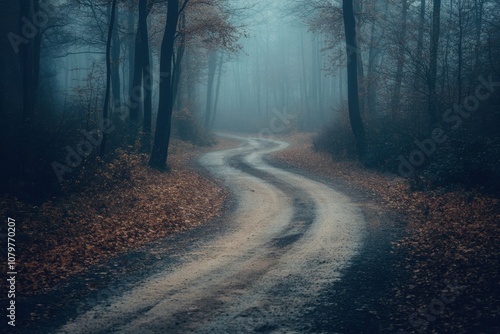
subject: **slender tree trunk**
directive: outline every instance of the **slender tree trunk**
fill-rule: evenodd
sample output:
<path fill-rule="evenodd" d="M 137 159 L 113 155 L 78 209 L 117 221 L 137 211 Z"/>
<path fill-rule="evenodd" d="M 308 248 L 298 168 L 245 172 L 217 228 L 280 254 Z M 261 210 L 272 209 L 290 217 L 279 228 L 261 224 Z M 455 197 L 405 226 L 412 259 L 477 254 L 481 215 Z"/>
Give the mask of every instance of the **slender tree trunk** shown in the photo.
<path fill-rule="evenodd" d="M 174 66 L 173 79 L 173 90 L 174 106 L 177 101 L 182 101 L 179 95 L 180 85 L 180 81 L 182 70 L 182 62 L 184 57 L 186 42 L 186 22 L 185 13 L 183 12 L 180 17 L 181 22 L 180 42 L 177 48 L 177 53 Z M 178 103 L 178 109 L 180 109 L 180 103 Z"/>
<path fill-rule="evenodd" d="M 270 90 L 268 85 L 268 88 L 265 90 L 266 94 L 266 102 L 265 115 L 267 121 L 269 119 L 270 99 Z M 269 31 L 266 31 L 266 56 L 270 58 L 270 50 Z M 270 75 L 269 72 L 269 61 L 265 61 L 265 69 L 266 81 L 269 82 Z"/>
<path fill-rule="evenodd" d="M 186 86 L 186 101 L 188 105 L 188 108 L 191 108 L 192 104 L 194 104 L 196 95 L 195 92 L 195 81 L 192 68 L 192 58 L 191 54 L 188 49 L 188 51 L 186 54 L 185 60 Z"/>
<path fill-rule="evenodd" d="M 112 93 L 113 101 L 112 108 L 120 108 L 121 104 L 121 97 L 120 66 L 120 52 L 121 44 L 118 27 L 119 18 L 119 12 L 117 8 L 115 20 L 115 25 L 112 38 L 112 49 L 111 47 L 112 59 L 111 61 L 112 65 Z"/>
<path fill-rule="evenodd" d="M 451 38 L 451 34 L 445 34 L 446 38 L 444 44 L 443 56 L 441 60 L 441 65 L 440 67 L 442 71 L 439 82 L 441 92 L 447 92 L 448 98 L 448 105 L 453 103 L 452 91 L 451 84 L 455 85 L 454 78 L 450 78 L 450 73 L 449 58 L 453 51 L 451 46 L 452 42 Z M 449 4 L 450 6 L 448 12 L 448 22 L 453 22 L 455 12 L 454 7 L 454 0 L 449 0 Z M 444 88 L 447 84 L 447 89 Z M 444 93 L 442 98 L 444 99 Z M 436 82 L 436 86 L 438 85 Z"/>
<path fill-rule="evenodd" d="M 463 54 L 463 28 L 464 30 L 463 23 L 463 5 L 461 0 L 458 0 L 458 21 L 459 29 L 458 44 L 458 48 L 457 52 L 458 54 L 457 77 L 458 89 L 457 102 L 459 105 L 461 101 L 462 91 L 462 76 Z"/>
<path fill-rule="evenodd" d="M 479 69 L 481 38 L 482 26 L 484 6 L 484 0 L 475 0 L 476 22 L 475 26 L 476 30 L 475 45 L 475 54 L 474 69 L 474 73 L 478 73 Z"/>
<path fill-rule="evenodd" d="M 318 87 L 319 80 L 317 79 L 319 71 L 318 69 L 319 67 L 317 52 L 318 54 L 318 45 L 316 42 L 318 36 L 314 36 L 314 37 L 311 41 L 312 45 L 312 49 L 311 74 L 310 78 L 311 82 L 310 93 L 311 102 L 314 109 L 314 122 L 317 124 L 319 121 L 319 116 L 318 118 L 319 110 Z"/>
<path fill-rule="evenodd" d="M 347 76 L 347 69 L 341 69 L 339 75 L 340 82 L 339 89 L 339 95 L 340 95 L 342 100 L 344 100 L 348 97 L 346 91 Z"/>
<path fill-rule="evenodd" d="M 143 67 L 142 68 L 142 79 L 144 103 L 143 110 L 144 117 L 143 120 L 143 134 L 141 151 L 145 152 L 149 152 L 151 148 L 151 134 L 152 112 L 152 96 L 153 74 L 150 58 L 151 60 L 147 19 L 151 8 L 148 8 L 148 4 L 147 0 L 141 0 L 139 14 L 145 16 L 140 27 L 140 31 L 142 46 L 142 55 L 141 55 Z"/>
<path fill-rule="evenodd" d="M 154 168 L 163 169 L 166 167 L 171 129 L 171 119 L 173 108 L 172 71 L 172 62 L 173 58 L 175 37 L 179 12 L 179 1 L 168 1 L 167 8 L 167 19 L 161 48 L 160 67 L 160 96 L 154 141 L 149 162 L 150 166 Z"/>
<path fill-rule="evenodd" d="M 117 0 L 112 0 L 111 15 L 109 25 L 107 38 L 106 53 L 106 90 L 104 99 L 103 116 L 103 122 L 108 122 L 108 113 L 110 96 L 111 76 L 111 45 L 113 29 L 115 20 L 116 6 Z M 107 133 L 103 131 L 103 137 L 100 148 L 100 156 L 103 157 L 105 153 L 107 138 Z"/>
<path fill-rule="evenodd" d="M 143 13 L 139 12 L 139 21 L 136 33 L 134 53 L 133 78 L 132 84 L 129 91 L 129 107 L 130 105 L 129 117 L 132 134 L 134 138 L 136 133 L 140 115 L 143 105 L 142 79 L 143 59 L 142 54 L 143 42 L 141 38 L 141 25 L 144 25 L 144 20 Z M 139 4 L 140 8 L 146 0 L 140 0 Z M 135 141 L 135 138 L 131 139 Z"/>
<path fill-rule="evenodd" d="M 134 38 L 133 39 L 130 35 L 127 39 L 127 43 L 128 49 L 127 51 L 128 55 L 128 73 L 127 88 L 124 87 L 124 99 L 126 99 L 128 94 L 131 90 L 133 86 L 134 73 L 135 55 L 135 36 L 134 32 L 136 32 L 135 27 L 134 12 L 131 8 L 127 16 L 127 27 L 128 25 L 127 31 L 129 35 L 133 34 Z M 132 8 L 136 0 L 130 0 L 130 4 L 128 5 Z"/>
<path fill-rule="evenodd" d="M 436 87 L 437 73 L 437 59 L 439 43 L 440 31 L 440 20 L 441 0 L 434 0 L 433 7 L 433 18 L 431 39 L 430 54 L 430 62 L 429 81 L 428 85 L 429 97 L 429 113 L 430 125 L 431 127 L 436 123 L 437 119 L 437 105 Z"/>
<path fill-rule="evenodd" d="M 33 38 L 29 39 L 28 43 L 21 43 L 19 46 L 19 53 L 22 75 L 23 109 L 23 120 L 28 123 L 34 113 L 36 102 L 39 83 L 40 61 L 41 39 L 41 32 L 39 31 L 35 33 Z M 24 20 L 28 20 L 29 22 L 33 22 L 32 18 L 34 14 L 39 12 L 39 0 L 21 0 L 20 5 L 20 13 L 19 30 L 22 37 L 22 30 L 25 24 Z"/>
<path fill-rule="evenodd" d="M 366 86 L 363 60 L 362 53 L 359 40 L 356 34 L 356 44 L 358 48 L 357 57 L 357 63 L 358 61 L 357 68 L 358 75 L 359 95 L 359 99 L 360 113 L 364 114 L 366 110 L 366 102 L 365 102 L 367 94 L 366 90 Z M 354 0 L 353 5 L 355 20 L 356 20 L 355 24 L 355 28 L 359 33 L 361 30 L 361 20 L 356 18 L 361 16 L 363 11 L 363 0 Z"/>
<path fill-rule="evenodd" d="M 212 115 L 212 105 L 213 89 L 213 85 L 217 64 L 217 53 L 214 51 L 209 51 L 208 68 L 207 96 L 206 103 L 205 124 L 205 128 L 209 129 Z"/>
<path fill-rule="evenodd" d="M 379 51 L 378 48 L 376 34 L 376 27 L 375 22 L 372 22 L 371 31 L 370 41 L 370 45 L 368 59 L 367 87 L 367 110 L 368 114 L 372 116 L 376 114 L 376 101 L 377 81 L 375 78 L 375 66 Z"/>
<path fill-rule="evenodd" d="M 257 107 L 258 117 L 258 118 L 260 122 L 261 114 L 261 80 L 260 65 L 259 44 L 257 40 L 256 39 L 255 52 L 256 50 L 255 72 L 255 91 Z M 217 91 L 219 88 L 219 84 L 221 71 L 221 67 L 219 67 L 219 76 L 217 86 Z M 223 57 L 223 53 L 221 53 L 221 57 L 220 61 L 222 65 Z M 217 95 L 216 97 L 216 101 L 217 103 Z M 215 108 L 214 110 L 214 115 L 215 113 Z"/>
<path fill-rule="evenodd" d="M 391 114 L 395 117 L 400 111 L 401 90 L 405 60 L 406 35 L 407 25 L 407 16 L 409 4 L 408 5 L 408 0 L 403 0 L 402 7 L 402 16 L 401 23 L 399 27 L 398 46 L 398 50 L 395 80 L 391 102 Z"/>
<path fill-rule="evenodd" d="M 318 80 L 317 87 L 318 87 L 317 92 L 317 97 L 319 113 L 319 122 L 322 122 L 324 118 L 323 101 L 323 91 L 322 72 L 322 68 L 323 64 L 322 61 L 321 46 L 321 42 L 319 38 L 317 40 L 317 64 L 318 66 L 316 70 L 317 72 L 317 82 Z"/>
<path fill-rule="evenodd" d="M 301 39 L 300 45 L 301 53 L 302 76 L 301 85 L 302 89 L 303 109 L 306 113 L 306 122 L 305 127 L 308 128 L 311 126 L 310 100 L 308 96 L 307 75 L 306 63 L 305 56 L 305 49 L 304 44 L 303 33 L 301 32 L 300 40 Z M 304 129 L 304 124 L 302 124 L 302 129 Z"/>
<path fill-rule="evenodd" d="M 415 61 L 416 61 L 415 82 L 416 86 L 421 86 L 417 84 L 420 79 L 422 75 L 422 69 L 423 65 L 422 63 L 423 43 L 424 29 L 426 9 L 426 0 L 421 0 L 420 4 L 419 15 L 418 31 L 417 38 L 417 47 Z"/>
<path fill-rule="evenodd" d="M 358 50 L 356 42 L 356 26 L 353 7 L 353 0 L 343 0 L 343 13 L 345 32 L 347 57 L 348 87 L 348 100 L 350 121 L 353 133 L 357 143 L 357 151 L 360 158 L 364 158 L 366 147 L 366 143 L 365 132 L 360 112 L 358 80 Z"/>
<path fill-rule="evenodd" d="M 215 98 L 214 105 L 211 122 L 211 126 L 212 128 L 215 122 L 218 104 L 220 90 L 221 82 L 223 61 L 224 57 L 224 53 L 221 52 L 219 60 L 218 71 L 218 76 L 216 85 Z M 257 93 L 260 95 L 260 92 Z M 260 112 L 259 110 L 259 114 L 260 116 Z M 260 100 L 259 98 L 258 101 Z"/>

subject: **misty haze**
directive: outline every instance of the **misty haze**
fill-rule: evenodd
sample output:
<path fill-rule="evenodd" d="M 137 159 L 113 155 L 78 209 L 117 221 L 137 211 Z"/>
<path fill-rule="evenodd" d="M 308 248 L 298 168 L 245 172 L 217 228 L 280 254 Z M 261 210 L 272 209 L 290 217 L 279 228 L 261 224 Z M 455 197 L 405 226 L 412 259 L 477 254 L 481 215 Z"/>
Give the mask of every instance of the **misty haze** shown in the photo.
<path fill-rule="evenodd" d="M 0 203 L 3 281 L 1 333 L 499 333 L 500 201 L 500 2 L 488 0 L 338 0 L 0 0 L 0 116 L 4 125 L 0 137 Z"/>

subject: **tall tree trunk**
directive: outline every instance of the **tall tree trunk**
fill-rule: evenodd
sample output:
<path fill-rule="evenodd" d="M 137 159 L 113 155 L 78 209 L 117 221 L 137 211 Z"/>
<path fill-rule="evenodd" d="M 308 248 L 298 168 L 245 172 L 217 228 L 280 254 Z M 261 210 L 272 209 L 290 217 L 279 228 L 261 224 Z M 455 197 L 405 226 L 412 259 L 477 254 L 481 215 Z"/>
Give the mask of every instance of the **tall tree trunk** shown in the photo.
<path fill-rule="evenodd" d="M 168 156 L 168 148 L 170 139 L 171 127 L 171 119 L 173 108 L 172 71 L 172 64 L 174 49 L 175 36 L 177 27 L 177 23 L 179 15 L 179 2 L 176 0 L 172 1 L 168 1 L 167 8 L 167 19 L 161 48 L 160 67 L 160 93 L 157 120 L 154 141 L 150 158 L 149 163 L 152 168 L 165 169 Z"/>
<path fill-rule="evenodd" d="M 206 103 L 205 124 L 205 128 L 209 129 L 212 115 L 212 105 L 213 89 L 213 85 L 217 64 L 217 55 L 216 51 L 209 51 L 208 68 L 207 96 Z"/>
<path fill-rule="evenodd" d="M 459 105 L 461 101 L 462 91 L 462 76 L 463 54 L 463 37 L 464 33 L 463 20 L 463 5 L 461 0 L 458 0 L 458 21 L 459 29 L 458 44 L 458 48 L 457 52 L 458 54 L 457 75 L 457 79 L 458 89 L 457 102 Z"/>
<path fill-rule="evenodd" d="M 110 95 L 111 73 L 111 45 L 113 29 L 115 20 L 116 6 L 117 0 L 113 0 L 112 4 L 110 21 L 108 30 L 106 50 L 106 90 L 104 99 L 103 116 L 103 122 L 108 122 L 108 114 Z M 103 137 L 100 148 L 100 156 L 103 157 L 105 153 L 106 144 L 107 140 L 107 133 L 103 131 Z"/>
<path fill-rule="evenodd" d="M 374 21 L 372 24 L 371 31 L 369 55 L 368 64 L 367 83 L 366 87 L 367 91 L 367 110 L 369 114 L 374 115 L 377 113 L 377 102 L 378 78 L 377 65 L 378 67 L 381 51 L 380 42 L 384 39 L 386 32 L 386 27 L 382 26 L 377 29 L 377 25 Z M 389 2 L 385 1 L 382 14 L 381 21 L 385 23 L 389 10 Z M 377 3 L 375 8 L 378 8 Z"/>
<path fill-rule="evenodd" d="M 308 95 L 307 74 L 305 54 L 304 40 L 302 31 L 301 30 L 300 41 L 301 56 L 302 74 L 301 86 L 302 88 L 302 97 L 303 101 L 302 106 L 303 110 L 305 110 L 306 114 L 306 119 L 305 124 L 301 123 L 301 129 L 307 128 L 308 130 L 311 126 L 311 115 L 310 100 Z"/>
<path fill-rule="evenodd" d="M 375 65 L 379 54 L 378 41 L 376 37 L 376 26 L 375 22 L 372 22 L 371 28 L 370 45 L 368 59 L 367 87 L 367 110 L 368 114 L 372 116 L 376 114 L 376 103 L 377 81 L 375 78 Z"/>
<path fill-rule="evenodd" d="M 319 66 L 317 52 L 318 54 L 318 45 L 316 42 L 318 36 L 313 36 L 315 37 L 311 40 L 312 46 L 312 54 L 311 52 L 312 57 L 311 66 L 312 66 L 310 79 L 311 84 L 310 89 L 310 99 L 312 106 L 314 109 L 314 121 L 317 125 L 319 121 L 318 113 L 319 115 L 319 110 L 318 87 L 318 81 L 317 76 L 319 76 L 319 69 L 318 71 Z"/>
<path fill-rule="evenodd" d="M 270 90 L 268 87 L 266 90 L 265 88 L 266 96 L 266 102 L 265 115 L 267 121 L 269 119 L 270 99 Z M 269 32 L 270 31 L 266 30 L 266 56 L 270 57 L 270 49 Z M 270 78 L 269 65 L 270 61 L 266 61 L 265 64 L 265 70 L 266 80 L 268 83 Z"/>
<path fill-rule="evenodd" d="M 347 57 L 348 87 L 348 100 L 350 121 L 352 129 L 357 145 L 357 151 L 360 158 L 364 158 L 366 149 L 366 143 L 365 132 L 360 112 L 358 80 L 358 50 L 356 42 L 356 26 L 353 7 L 353 0 L 343 0 L 343 15 L 345 31 Z"/>
<path fill-rule="evenodd" d="M 358 48 L 357 57 L 357 61 L 359 93 L 359 97 L 360 113 L 364 114 L 366 110 L 366 102 L 365 102 L 367 94 L 366 87 L 363 58 L 359 40 L 356 34 L 356 44 Z M 356 19 L 356 17 L 361 17 L 363 10 L 363 0 L 353 0 L 353 6 L 356 23 L 355 21 L 355 28 L 359 33 L 361 30 L 361 19 Z"/>
<path fill-rule="evenodd" d="M 19 46 L 19 54 L 21 66 L 22 76 L 23 106 L 23 118 L 25 122 L 29 121 L 33 115 L 36 102 L 39 83 L 40 61 L 41 39 L 41 31 L 32 31 L 33 37 L 29 39 L 27 43 L 21 43 Z M 24 36 L 23 31 L 26 24 L 23 20 L 28 20 L 29 22 L 33 22 L 33 14 L 38 13 L 40 9 L 39 4 L 39 0 L 21 0 L 20 5 L 20 12 L 19 31 L 22 37 Z M 34 27 L 29 30 L 38 28 Z"/>
<path fill-rule="evenodd" d="M 424 27 L 425 23 L 426 5 L 426 0 L 421 0 L 420 4 L 419 15 L 418 31 L 417 38 L 417 47 L 415 60 L 416 62 L 416 66 L 415 77 L 414 81 L 416 86 L 421 86 L 418 83 L 422 75 L 422 68 L 423 66 L 422 61 L 423 45 Z"/>
<path fill-rule="evenodd" d="M 195 79 L 193 74 L 192 63 L 192 58 L 191 54 L 188 49 L 188 51 L 185 56 L 185 68 L 186 80 L 185 78 L 186 86 L 186 100 L 183 104 L 187 102 L 188 108 L 191 108 L 195 101 L 196 96 L 195 91 Z"/>
<path fill-rule="evenodd" d="M 174 106 L 177 101 L 178 109 L 182 108 L 181 107 L 180 89 L 180 82 L 182 70 L 182 63 L 184 56 L 186 44 L 186 21 L 185 12 L 182 12 L 180 18 L 181 22 L 180 23 L 180 30 L 181 28 L 180 36 L 181 40 L 177 48 L 177 52 L 174 66 L 173 79 L 173 90 Z"/>
<path fill-rule="evenodd" d="M 476 30 L 475 45 L 474 50 L 475 50 L 474 73 L 478 73 L 479 69 L 481 38 L 482 26 L 484 6 L 484 0 L 475 0 L 475 16 L 476 20 L 475 25 Z"/>
<path fill-rule="evenodd" d="M 394 87 L 391 102 L 391 114 L 395 117 L 400 111 L 401 90 L 405 60 L 406 37 L 407 23 L 407 17 L 408 9 L 409 5 L 408 0 L 403 0 L 402 7 L 402 16 L 399 28 L 398 26 L 399 34 L 397 39 L 398 43 L 398 49 L 396 70 Z"/>
<path fill-rule="evenodd" d="M 142 78 L 143 60 L 144 62 L 142 49 L 143 45 L 141 37 L 141 25 L 144 25 L 144 18 L 140 10 L 139 13 L 139 21 L 136 33 L 135 42 L 133 73 L 133 80 L 129 92 L 129 104 L 130 108 L 129 115 L 130 124 L 133 138 L 134 136 L 137 129 L 139 118 L 143 105 Z M 139 4 L 140 8 L 146 0 L 140 0 Z"/>
<path fill-rule="evenodd" d="M 224 53 L 221 52 L 219 60 L 218 71 L 218 76 L 216 86 L 215 97 L 214 106 L 212 114 L 211 125 L 209 126 L 213 127 L 216 117 L 217 110 L 220 91 L 222 73 L 222 69 L 224 57 Z M 260 98 L 258 98 L 258 103 L 260 103 Z M 258 93 L 260 96 L 260 91 Z M 260 115 L 260 110 L 259 112 L 259 117 Z"/>
<path fill-rule="evenodd" d="M 436 123 L 437 119 L 437 101 L 436 91 L 437 69 L 437 58 L 439 45 L 440 29 L 440 20 L 441 0 L 434 0 L 433 7 L 433 18 L 430 51 L 430 66 L 428 86 L 429 96 L 429 118 L 431 127 Z"/>
<path fill-rule="evenodd" d="M 153 86 L 152 68 L 150 60 L 151 58 L 149 42 L 149 38 L 147 20 L 151 7 L 148 7 L 148 0 L 141 0 L 140 5 L 139 15 L 145 16 L 140 26 L 139 24 L 142 46 L 142 55 L 141 55 L 143 67 L 142 68 L 142 79 L 144 103 L 143 110 L 144 117 L 143 120 L 143 134 L 141 151 L 145 152 L 149 152 L 151 148 L 151 134 L 152 112 L 152 84 Z"/>
<path fill-rule="evenodd" d="M 257 40 L 256 41 L 255 50 L 256 54 L 255 69 L 254 74 L 255 72 L 255 93 L 257 106 L 258 118 L 260 122 L 261 116 L 261 76 L 260 65 L 259 44 Z M 219 76 L 216 90 L 219 91 L 219 84 L 222 67 L 219 67 Z M 215 116 L 215 111 L 217 103 L 218 97 L 218 93 L 216 93 L 216 101 L 214 104 L 214 114 Z M 221 53 L 220 63 L 222 66 L 223 58 L 223 53 Z M 213 120 L 216 117 L 212 116 Z"/>
<path fill-rule="evenodd" d="M 321 42 L 319 38 L 317 40 L 317 54 L 316 52 L 317 59 L 317 63 L 318 67 L 316 68 L 317 74 L 317 96 L 319 116 L 319 122 L 322 122 L 324 118 L 323 101 L 323 88 L 324 90 L 322 83 L 322 66 L 323 66 L 321 50 Z"/>
<path fill-rule="evenodd" d="M 450 76 L 450 70 L 449 61 L 450 55 L 454 56 L 451 44 L 452 46 L 452 34 L 445 34 L 446 38 L 444 42 L 443 53 L 441 61 L 441 66 L 437 65 L 442 71 L 439 82 L 441 92 L 447 92 L 448 102 L 450 105 L 453 103 L 451 86 L 456 84 Z M 448 20 L 448 22 L 453 22 L 455 14 L 454 5 L 455 0 L 449 0 Z M 436 91 L 437 89 L 438 83 L 436 83 Z M 443 99 L 446 97 L 443 93 Z M 446 84 L 447 88 L 445 89 Z"/>
<path fill-rule="evenodd" d="M 118 27 L 119 17 L 119 12 L 117 8 L 115 20 L 115 24 L 113 32 L 112 41 L 111 55 L 112 71 L 112 81 L 111 79 L 112 87 L 112 93 L 113 101 L 112 108 L 120 108 L 121 104 L 121 97 L 120 66 L 120 54 L 121 44 Z"/>
<path fill-rule="evenodd" d="M 128 5 L 130 9 L 127 16 L 127 33 L 134 36 L 134 38 L 129 36 L 127 39 L 127 43 L 128 51 L 127 49 L 128 57 L 128 73 L 127 88 L 124 87 L 124 99 L 126 99 L 128 94 L 131 90 L 133 86 L 134 72 L 135 56 L 134 51 L 135 53 L 135 34 L 132 33 L 136 31 L 135 28 L 135 23 L 134 12 L 132 9 L 136 0 L 128 0 L 131 2 Z"/>

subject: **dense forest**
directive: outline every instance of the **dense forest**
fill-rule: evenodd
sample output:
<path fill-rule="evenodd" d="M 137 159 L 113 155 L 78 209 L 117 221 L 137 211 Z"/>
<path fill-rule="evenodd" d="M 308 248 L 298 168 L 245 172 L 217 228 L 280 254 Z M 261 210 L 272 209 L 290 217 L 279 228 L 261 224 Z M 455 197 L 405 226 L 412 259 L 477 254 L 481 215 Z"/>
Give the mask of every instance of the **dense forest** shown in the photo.
<path fill-rule="evenodd" d="M 1 112 L 7 128 L 2 132 L 2 155 L 5 159 L 1 182 L 3 191 L 32 199 L 57 193 L 61 181 L 75 178 L 82 165 L 93 166 L 98 159 L 111 160 L 118 148 L 150 153 L 149 165 L 159 168 L 166 167 L 171 128 L 182 139 L 209 144 L 208 134 L 212 128 L 260 132 L 264 135 L 281 131 L 314 130 L 329 122 L 316 141 L 316 147 L 330 151 L 337 158 L 358 156 L 366 165 L 411 177 L 417 187 L 432 187 L 458 183 L 498 190 L 498 136 L 499 6 L 495 1 L 354 1 L 351 18 L 343 17 L 342 3 L 333 1 L 291 1 L 286 4 L 236 1 L 184 1 L 179 3 L 144 1 L 61 1 L 53 3 L 42 1 L 5 2 L 2 19 L 2 50 Z M 350 37 L 344 33 L 344 20 L 355 22 Z M 348 96 L 355 89 L 358 102 L 351 108 L 354 98 Z"/>
<path fill-rule="evenodd" d="M 250 145 L 268 140 L 266 146 L 279 145 L 278 140 L 288 141 L 293 148 L 273 157 L 292 168 L 346 182 L 348 186 L 381 199 L 378 207 L 410 225 L 404 237 L 392 241 L 404 250 L 409 278 L 393 300 L 406 314 L 414 311 L 408 303 L 427 305 L 434 292 L 463 270 L 472 270 L 462 283 L 470 287 L 479 282 L 465 300 L 473 323 L 438 324 L 421 315 L 416 326 L 400 315 L 391 329 L 423 332 L 422 321 L 459 333 L 494 328 L 492 319 L 499 314 L 495 268 L 499 262 L 496 240 L 498 231 L 500 183 L 500 4 L 498 0 L 270 0 L 0 0 L 0 116 L 5 127 L 0 134 L 0 191 L 2 216 L 27 222 L 20 238 L 26 250 L 20 258 L 25 261 L 26 285 L 33 296 L 73 274 L 84 272 L 91 266 L 171 234 L 191 229 L 222 217 L 233 201 L 238 202 L 238 191 L 201 171 L 197 157 L 214 150 L 239 147 L 230 136 L 251 136 Z M 227 159 L 231 167 L 250 170 L 250 160 Z M 275 177 L 264 178 L 261 170 L 248 173 L 272 183 Z M 467 310 L 458 310 L 450 319 L 466 318 Z M 52 262 L 62 263 L 59 273 L 48 267 Z M 281 192 L 292 191 L 279 182 L 274 181 Z M 297 204 L 304 192 L 296 192 L 292 203 Z"/>
<path fill-rule="evenodd" d="M 219 64 L 217 53 L 234 53 L 240 47 L 236 43 L 240 33 L 231 20 L 231 10 L 221 1 L 185 1 L 180 4 L 163 1 L 86 1 L 49 3 L 42 1 L 26 1 L 18 3 L 3 3 L 2 34 L 8 38 L 2 38 L 2 67 L 2 112 L 10 128 L 2 136 L 2 153 L 10 163 L 3 166 L 2 189 L 15 194 L 29 197 L 48 196 L 58 191 L 59 183 L 76 177 L 75 171 L 93 167 L 98 159 L 111 160 L 117 149 L 136 149 L 141 152 L 151 152 L 150 165 L 162 169 L 166 164 L 172 119 L 181 128 L 180 135 L 198 140 L 204 130 L 195 127 L 194 110 L 187 109 L 188 101 L 194 100 L 194 87 L 203 79 L 206 64 Z"/>

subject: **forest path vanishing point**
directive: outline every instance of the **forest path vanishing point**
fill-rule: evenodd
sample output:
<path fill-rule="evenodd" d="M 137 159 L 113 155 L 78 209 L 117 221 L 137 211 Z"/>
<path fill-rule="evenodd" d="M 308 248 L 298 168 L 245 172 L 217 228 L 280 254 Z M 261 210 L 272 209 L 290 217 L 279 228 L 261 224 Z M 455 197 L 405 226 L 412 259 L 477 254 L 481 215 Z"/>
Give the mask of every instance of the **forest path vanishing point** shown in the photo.
<path fill-rule="evenodd" d="M 200 161 L 202 165 L 226 183 L 236 198 L 235 209 L 224 217 L 229 226 L 216 237 L 198 240 L 199 246 L 193 251 L 185 251 L 179 263 L 142 281 L 129 291 L 101 303 L 62 326 L 58 333 L 218 333 L 257 332 L 287 333 L 302 332 L 297 322 L 307 305 L 315 300 L 323 288 L 340 278 L 340 272 L 360 248 L 365 226 L 362 212 L 350 199 L 324 184 L 270 165 L 265 160 L 266 155 L 285 148 L 289 145 L 283 141 L 224 135 L 242 141 L 241 147 L 205 154 Z"/>

